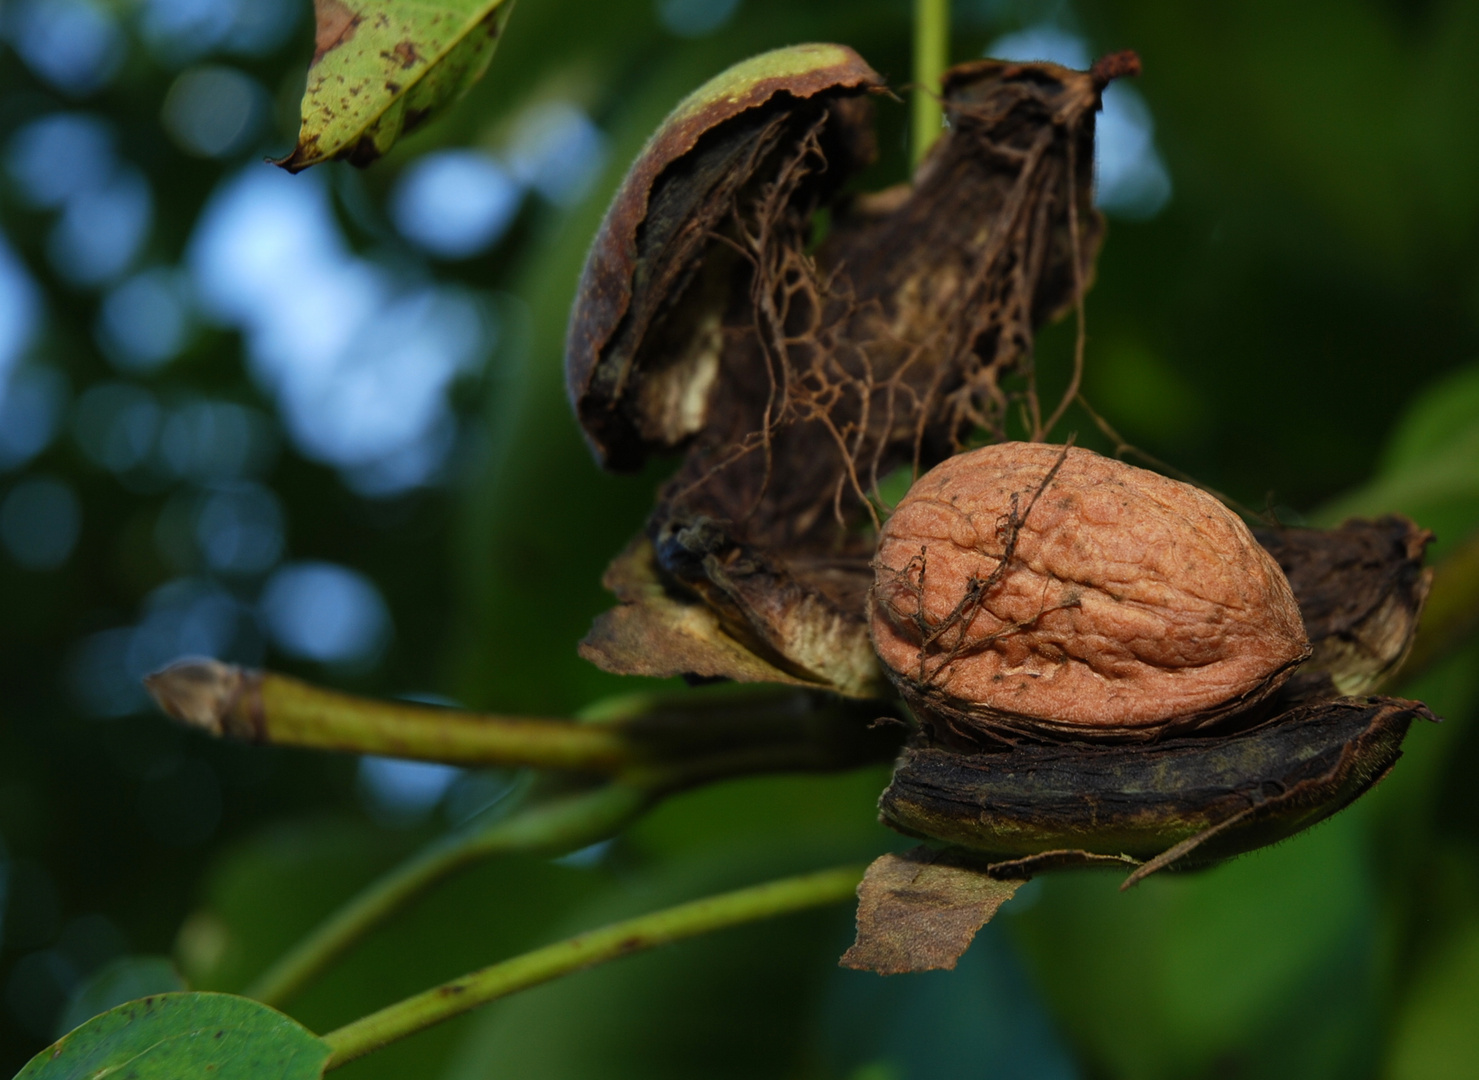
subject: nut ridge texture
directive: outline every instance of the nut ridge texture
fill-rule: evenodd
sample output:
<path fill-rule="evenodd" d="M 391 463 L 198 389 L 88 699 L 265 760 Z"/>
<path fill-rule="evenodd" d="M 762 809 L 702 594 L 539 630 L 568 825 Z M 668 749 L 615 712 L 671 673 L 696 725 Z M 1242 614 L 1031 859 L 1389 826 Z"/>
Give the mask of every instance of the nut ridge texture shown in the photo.
<path fill-rule="evenodd" d="M 1198 488 L 1078 448 L 1007 441 L 948 458 L 917 481 L 885 524 L 877 551 L 870 620 L 874 647 L 896 685 L 937 736 L 971 739 L 983 733 L 1054 737 L 1141 736 L 1194 729 L 1250 707 L 1278 687 L 1310 652 L 1299 609 L 1284 573 L 1235 514 Z"/>

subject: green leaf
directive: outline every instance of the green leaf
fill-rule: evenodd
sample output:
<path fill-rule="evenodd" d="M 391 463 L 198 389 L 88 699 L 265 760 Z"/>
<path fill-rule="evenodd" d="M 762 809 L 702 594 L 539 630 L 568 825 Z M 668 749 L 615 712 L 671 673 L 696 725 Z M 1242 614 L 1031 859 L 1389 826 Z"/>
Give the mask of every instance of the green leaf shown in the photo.
<path fill-rule="evenodd" d="M 302 103 L 302 121 L 296 146 L 290 155 L 275 162 L 293 173 L 334 158 L 345 158 L 357 166 L 366 166 L 385 154 L 400 136 L 410 132 L 456 101 L 485 73 L 514 2 L 510 0 L 315 0 L 315 50 Z"/>
<path fill-rule="evenodd" d="M 187 985 L 170 960 L 160 956 L 125 956 L 105 965 L 77 988 L 72 994 L 57 1024 L 56 1033 L 59 1038 L 93 1017 L 114 1007 L 146 996 L 187 990 Z"/>
<path fill-rule="evenodd" d="M 1472 1023 L 1479 1005 L 1479 924 L 1470 924 L 1446 942 L 1406 994 L 1396 1025 L 1387 1075 L 1392 1080 L 1437 1080 L 1472 1076 L 1475 1064 L 1479 1059 L 1479 1028 Z"/>
<path fill-rule="evenodd" d="M 1334 523 L 1351 516 L 1370 516 L 1397 510 L 1436 532 L 1441 543 L 1459 540 L 1479 522 L 1479 365 L 1458 370 L 1422 394 L 1403 415 L 1389 443 L 1378 475 L 1367 485 L 1325 507 L 1317 516 L 1321 522 Z"/>
<path fill-rule="evenodd" d="M 1044 876 L 1038 903 L 1003 924 L 1016 932 L 1055 1015 L 1088 1058 L 1096 1075 L 1156 1080 L 1216 1074 L 1218 1063 L 1237 1062 L 1233 1075 L 1311 1080 L 1359 1075 L 1361 1062 L 1376 1052 L 1379 982 L 1377 904 L 1361 806 L 1293 839 L 1206 871 L 1153 877 L 1127 893 L 1118 893 L 1115 876 L 1086 871 Z"/>
<path fill-rule="evenodd" d="M 1392 436 L 1383 456 L 1383 472 L 1395 472 L 1424 465 L 1452 454 L 1454 443 L 1473 439 L 1479 432 L 1479 366 L 1470 366 L 1456 371 L 1422 394 L 1408 407 Z"/>
<path fill-rule="evenodd" d="M 14 1080 L 80 1080 L 117 1074 L 135 1080 L 178 1080 L 182 1077 L 209 1075 L 215 1080 L 318 1080 L 331 1051 L 327 1044 L 291 1019 L 266 1006 L 249 999 L 218 993 L 167 993 L 129 1002 L 94 1018 L 34 1057 Z"/>

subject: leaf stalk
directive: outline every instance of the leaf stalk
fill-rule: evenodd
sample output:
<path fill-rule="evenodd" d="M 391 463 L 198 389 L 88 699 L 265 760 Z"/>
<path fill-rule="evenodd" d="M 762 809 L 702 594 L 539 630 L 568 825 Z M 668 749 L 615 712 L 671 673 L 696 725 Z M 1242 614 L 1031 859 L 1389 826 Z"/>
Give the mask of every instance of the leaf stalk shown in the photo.
<path fill-rule="evenodd" d="M 654 799 L 650 792 L 630 785 L 616 783 L 526 808 L 510 817 L 450 835 L 397 866 L 356 896 L 287 952 L 243 991 L 244 995 L 274 1006 L 281 1006 L 393 914 L 442 881 L 474 863 L 493 856 L 517 852 L 555 855 L 577 850 L 611 836 L 646 809 Z"/>
<path fill-rule="evenodd" d="M 377 1049 L 497 999 L 566 974 L 660 946 L 734 926 L 851 900 L 864 871 L 861 866 L 846 866 L 762 884 L 668 908 L 577 935 L 455 979 L 355 1021 L 323 1036 L 333 1051 L 324 1071 L 335 1069 Z"/>

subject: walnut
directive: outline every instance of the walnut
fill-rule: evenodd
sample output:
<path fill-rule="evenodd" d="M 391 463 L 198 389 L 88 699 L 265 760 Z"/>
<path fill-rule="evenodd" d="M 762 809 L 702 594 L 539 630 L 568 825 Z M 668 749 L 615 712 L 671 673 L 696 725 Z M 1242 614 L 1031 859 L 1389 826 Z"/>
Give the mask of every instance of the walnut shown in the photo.
<path fill-rule="evenodd" d="M 1280 567 L 1233 512 L 1199 489 L 1082 449 L 1033 443 L 1000 443 L 950 458 L 917 480 L 884 527 L 877 551 L 871 615 L 872 642 L 891 677 L 927 727 L 944 742 L 1025 737 L 1147 737 L 1198 728 L 1251 707 L 1281 685 L 1310 651 L 1298 605 Z"/>

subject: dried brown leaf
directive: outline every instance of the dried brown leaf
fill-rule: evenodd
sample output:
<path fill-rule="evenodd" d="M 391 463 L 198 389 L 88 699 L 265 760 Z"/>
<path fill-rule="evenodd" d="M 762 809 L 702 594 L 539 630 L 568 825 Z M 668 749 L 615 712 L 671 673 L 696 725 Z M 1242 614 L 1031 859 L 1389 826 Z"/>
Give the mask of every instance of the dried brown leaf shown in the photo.
<path fill-rule="evenodd" d="M 997 879 L 947 853 L 919 847 L 900 854 L 885 854 L 871 864 L 858 888 L 857 938 L 841 959 L 841 966 L 887 974 L 954 968 L 976 933 L 1019 888 L 1022 881 Z"/>
<path fill-rule="evenodd" d="M 651 544 L 641 537 L 610 565 L 603 582 L 619 599 L 622 605 L 599 616 L 578 650 L 583 657 L 610 672 L 658 677 L 685 675 L 728 678 L 746 682 L 770 682 L 816 687 L 819 680 L 795 675 L 760 657 L 755 651 L 726 632 L 716 611 L 692 597 L 676 594 L 662 583 L 654 565 Z"/>

